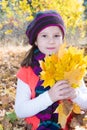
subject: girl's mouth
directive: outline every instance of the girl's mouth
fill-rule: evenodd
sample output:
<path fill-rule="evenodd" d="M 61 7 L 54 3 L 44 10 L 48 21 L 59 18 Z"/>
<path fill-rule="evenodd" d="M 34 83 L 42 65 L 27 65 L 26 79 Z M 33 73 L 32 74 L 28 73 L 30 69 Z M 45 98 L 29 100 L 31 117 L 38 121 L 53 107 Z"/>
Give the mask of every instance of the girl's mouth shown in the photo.
<path fill-rule="evenodd" d="M 56 48 L 52 47 L 47 47 L 48 50 L 54 50 Z"/>

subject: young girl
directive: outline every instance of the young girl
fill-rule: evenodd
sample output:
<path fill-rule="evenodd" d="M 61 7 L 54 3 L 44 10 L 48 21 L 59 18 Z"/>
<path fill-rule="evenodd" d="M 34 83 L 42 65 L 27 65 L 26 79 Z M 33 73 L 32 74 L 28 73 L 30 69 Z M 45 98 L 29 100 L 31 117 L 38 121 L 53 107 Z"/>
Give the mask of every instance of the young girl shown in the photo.
<path fill-rule="evenodd" d="M 63 80 L 56 82 L 54 86 L 51 89 L 50 86 L 49 86 L 45 88 L 42 86 L 43 81 L 40 80 L 39 75 L 41 71 L 40 65 L 38 61 L 43 60 L 46 55 L 50 55 L 57 52 L 60 46 L 63 42 L 65 34 L 65 28 L 63 20 L 59 14 L 57 12 L 53 11 L 44 11 L 46 12 L 41 12 L 37 13 L 35 18 L 29 25 L 26 31 L 26 35 L 27 35 L 29 39 L 29 43 L 32 47 L 31 49 L 23 61 L 19 70 L 17 74 L 18 81 L 17 84 L 17 89 L 15 105 L 15 109 L 17 116 L 21 118 L 25 118 L 26 122 L 31 125 L 31 130 L 61 130 L 61 127 L 59 123 L 58 125 L 58 113 L 55 111 L 59 104 L 58 103 L 59 100 L 67 99 L 71 99 L 72 101 L 76 103 L 83 109 L 87 109 L 87 89 L 83 80 L 81 86 L 77 89 L 73 89 L 68 83 L 68 81 Z"/>

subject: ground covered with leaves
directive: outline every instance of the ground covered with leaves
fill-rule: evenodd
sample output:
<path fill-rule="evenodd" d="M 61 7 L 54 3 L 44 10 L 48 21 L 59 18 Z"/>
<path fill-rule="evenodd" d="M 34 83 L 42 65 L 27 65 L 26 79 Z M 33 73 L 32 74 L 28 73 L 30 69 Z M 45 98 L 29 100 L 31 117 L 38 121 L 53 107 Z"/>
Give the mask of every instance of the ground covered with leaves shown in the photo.
<path fill-rule="evenodd" d="M 20 62 L 21 62 L 25 54 L 29 48 L 30 47 L 17 47 L 13 46 L 11 47 L 7 47 L 3 46 L 5 47 L 0 47 L 0 130 L 25 130 L 25 127 L 26 125 L 23 119 L 18 119 L 14 111 L 14 105 L 16 89 L 16 82 L 17 84 L 16 74 L 20 66 Z M 70 125 L 71 126 L 70 130 L 87 130 L 87 112 L 84 113 L 80 115 L 79 114 L 74 117 Z M 85 76 L 85 81 L 87 86 L 87 76 Z M 86 48 L 85 51 L 87 54 L 87 48 L 85 47 Z"/>
<path fill-rule="evenodd" d="M 22 119 L 18 119 L 15 114 L 14 111 L 14 105 L 16 89 L 16 74 L 20 66 L 20 63 L 23 58 L 23 57 L 28 49 L 28 47 L 17 47 L 13 46 L 15 47 L 1 47 L 0 50 L 0 130 L 24 130 L 25 125 L 23 120 Z"/>

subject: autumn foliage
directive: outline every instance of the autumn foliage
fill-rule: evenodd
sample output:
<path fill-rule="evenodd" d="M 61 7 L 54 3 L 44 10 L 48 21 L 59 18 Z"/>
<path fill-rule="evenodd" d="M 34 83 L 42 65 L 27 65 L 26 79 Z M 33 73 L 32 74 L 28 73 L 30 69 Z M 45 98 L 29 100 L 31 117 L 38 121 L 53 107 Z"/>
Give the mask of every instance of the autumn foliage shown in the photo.
<path fill-rule="evenodd" d="M 47 57 L 43 60 L 45 61 L 40 61 L 41 66 L 42 70 L 41 74 L 40 76 L 43 81 L 44 79 L 43 86 L 48 87 L 46 86 L 51 86 L 51 88 L 54 84 L 55 83 L 59 80 L 68 80 L 68 81 L 73 88 L 74 88 L 78 87 L 81 83 L 82 78 L 86 75 L 87 71 L 86 69 L 87 67 L 87 56 L 84 56 L 84 51 L 85 50 L 81 49 L 71 46 L 68 48 L 66 48 L 66 44 L 62 44 L 60 48 L 58 52 L 59 53 L 53 54 L 50 56 L 45 56 Z"/>
<path fill-rule="evenodd" d="M 43 86 L 45 87 L 49 86 L 52 87 L 57 81 L 62 80 L 67 80 L 69 82 L 70 86 L 74 88 L 74 89 L 80 86 L 81 82 L 81 81 L 87 73 L 87 56 L 84 56 L 84 50 L 76 47 L 71 46 L 67 48 L 66 49 L 66 44 L 62 44 L 59 49 L 57 53 L 50 56 L 46 56 L 45 59 L 40 61 L 40 63 L 42 70 L 40 74 L 40 77 L 43 81 Z M 77 114 L 81 114 L 80 106 L 76 105 L 78 104 L 73 103 L 69 100 L 63 100 L 65 101 L 61 101 L 58 107 L 58 112 L 59 116 L 58 120 L 62 127 L 64 128 L 66 123 L 67 118 L 72 111 Z M 68 108 L 68 113 L 67 110 L 67 106 Z"/>
<path fill-rule="evenodd" d="M 17 34 L 21 36 L 21 34 L 22 36 L 24 31 L 25 33 L 25 29 L 27 25 L 27 23 L 28 23 L 32 20 L 36 13 L 37 12 L 43 10 L 41 11 L 48 10 L 56 10 L 60 13 L 64 20 L 67 30 L 69 30 L 69 33 L 75 31 L 75 29 L 77 29 L 81 31 L 81 36 L 84 37 L 85 35 L 85 31 L 84 26 L 86 23 L 83 19 L 84 15 L 84 11 L 83 0 L 79 1 L 80 0 L 55 0 L 57 1 L 51 0 L 22 0 L 12 0 L 6 1 L 8 0 L 4 0 L 0 1 L 0 27 L 1 33 L 0 31 L 2 41 L 4 37 L 4 36 L 14 34 L 14 37 Z"/>

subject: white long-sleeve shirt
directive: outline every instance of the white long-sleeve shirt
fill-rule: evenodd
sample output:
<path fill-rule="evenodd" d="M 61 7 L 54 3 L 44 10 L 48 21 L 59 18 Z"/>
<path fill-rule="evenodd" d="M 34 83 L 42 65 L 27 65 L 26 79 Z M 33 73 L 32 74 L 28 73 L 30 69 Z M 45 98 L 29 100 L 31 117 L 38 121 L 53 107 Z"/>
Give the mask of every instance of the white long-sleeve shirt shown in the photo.
<path fill-rule="evenodd" d="M 49 96 L 48 91 L 47 91 L 42 94 L 41 94 L 37 97 L 33 99 L 31 99 L 31 91 L 28 85 L 29 84 L 27 84 L 21 80 L 19 79 L 18 78 L 17 87 L 16 97 L 15 104 L 15 111 L 18 117 L 23 118 L 29 117 L 35 115 L 41 111 L 45 109 L 49 106 L 53 104 L 53 103 Z M 77 97 L 72 100 L 74 102 L 78 104 L 81 108 L 85 110 L 86 109 L 87 111 L 87 88 L 84 83 L 84 81 L 81 86 L 78 88 L 77 89 L 78 93 L 79 92 Z"/>

